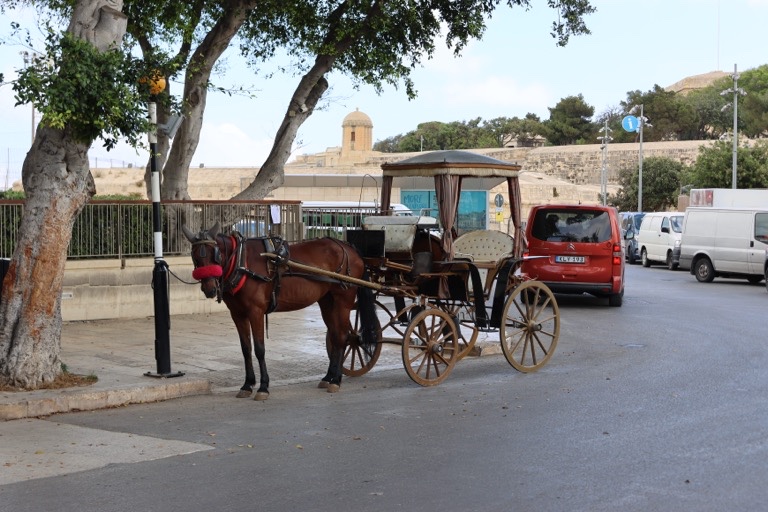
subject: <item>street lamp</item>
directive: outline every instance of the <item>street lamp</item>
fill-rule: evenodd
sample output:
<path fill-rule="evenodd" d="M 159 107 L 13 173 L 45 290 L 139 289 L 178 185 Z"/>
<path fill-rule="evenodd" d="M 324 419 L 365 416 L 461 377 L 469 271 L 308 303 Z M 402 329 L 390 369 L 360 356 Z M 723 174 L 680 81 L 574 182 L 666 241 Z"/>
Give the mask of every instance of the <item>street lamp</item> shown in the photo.
<path fill-rule="evenodd" d="M 734 63 L 734 72 L 731 76 L 733 80 L 733 87 L 725 90 L 720 93 L 723 96 L 733 93 L 733 103 L 728 103 L 721 109 L 724 111 L 732 105 L 733 107 L 733 137 L 732 160 L 732 189 L 737 189 L 737 163 L 738 141 L 738 127 L 737 123 L 738 99 L 738 95 L 746 95 L 746 92 L 742 89 L 738 87 L 738 80 L 740 76 L 737 72 L 737 65 Z"/>
<path fill-rule="evenodd" d="M 608 122 L 606 119 L 604 126 L 600 131 L 603 132 L 603 136 L 596 138 L 601 141 L 602 159 L 601 184 L 601 202 L 604 207 L 607 202 L 607 171 L 606 162 L 608 143 L 613 140 L 610 136 L 611 129 L 608 126 Z"/>
<path fill-rule="evenodd" d="M 162 235 L 162 223 L 160 197 L 160 185 L 159 170 L 157 164 L 157 131 L 164 128 L 157 125 L 157 109 L 155 97 L 166 88 L 166 79 L 157 72 L 153 72 L 152 76 L 140 78 L 140 83 L 149 83 L 150 101 L 148 105 L 148 116 L 151 127 L 148 135 L 150 154 L 151 185 L 153 224 L 154 259 L 155 263 L 152 276 L 152 283 L 154 303 L 155 331 L 155 355 L 157 367 L 157 373 L 146 372 L 146 376 L 163 378 L 181 376 L 185 374 L 181 372 L 171 373 L 170 346 L 169 268 L 163 258 Z"/>
<path fill-rule="evenodd" d="M 642 197 L 643 183 L 642 179 L 643 165 L 643 132 L 645 124 L 652 128 L 652 126 L 644 115 L 644 104 L 639 104 L 640 114 L 637 119 L 638 123 L 637 131 L 639 134 L 639 163 L 638 186 L 638 212 L 643 212 L 642 203 Z M 635 113 L 638 107 L 636 104 L 630 111 L 630 113 Z"/>

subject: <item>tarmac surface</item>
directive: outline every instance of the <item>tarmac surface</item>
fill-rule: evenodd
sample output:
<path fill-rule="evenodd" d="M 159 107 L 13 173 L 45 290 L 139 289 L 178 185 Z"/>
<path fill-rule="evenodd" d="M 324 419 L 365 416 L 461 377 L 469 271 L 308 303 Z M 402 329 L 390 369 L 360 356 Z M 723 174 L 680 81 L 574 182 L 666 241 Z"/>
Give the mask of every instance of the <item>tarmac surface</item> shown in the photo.
<path fill-rule="evenodd" d="M 244 363 L 236 330 L 228 313 L 171 316 L 170 341 L 171 375 L 184 374 L 171 377 L 157 377 L 158 368 L 155 356 L 155 326 L 153 317 L 130 319 L 66 322 L 63 327 L 60 358 L 70 373 L 97 376 L 97 382 L 87 387 L 23 392 L 0 392 L 0 421 L 47 416 L 52 414 L 123 406 L 133 403 L 152 402 L 199 394 L 237 392 L 245 378 Z M 325 328 L 316 305 L 303 310 L 269 315 L 266 345 L 266 358 L 271 388 L 292 383 L 318 381 L 325 375 L 328 363 L 325 347 Z M 385 344 L 380 358 L 371 371 L 402 367 L 400 348 L 393 344 Z M 488 334 L 481 332 L 477 342 L 476 354 L 499 353 L 498 333 Z"/>
<path fill-rule="evenodd" d="M 236 330 L 228 312 L 209 314 L 172 316 L 170 330 L 171 375 L 179 376 L 157 377 L 159 369 L 155 357 L 155 326 L 153 318 L 66 322 L 62 329 L 61 358 L 70 373 L 96 376 L 98 380 L 90 386 L 64 389 L 21 392 L 0 392 L 0 489 L 6 485 L 42 478 L 59 476 L 118 463 L 132 463 L 191 453 L 211 448 L 205 445 L 74 426 L 58 421 L 56 414 L 113 408 L 203 394 L 230 393 L 233 397 L 242 385 L 245 377 L 243 358 Z M 266 360 L 270 378 L 270 389 L 297 383 L 319 381 L 326 373 L 328 361 L 325 349 L 325 328 L 317 305 L 297 312 L 276 313 L 269 316 L 266 344 Z M 378 361 L 371 372 L 400 368 L 407 380 L 402 363 L 400 345 L 385 342 Z M 498 334 L 480 332 L 473 355 L 500 354 Z"/>

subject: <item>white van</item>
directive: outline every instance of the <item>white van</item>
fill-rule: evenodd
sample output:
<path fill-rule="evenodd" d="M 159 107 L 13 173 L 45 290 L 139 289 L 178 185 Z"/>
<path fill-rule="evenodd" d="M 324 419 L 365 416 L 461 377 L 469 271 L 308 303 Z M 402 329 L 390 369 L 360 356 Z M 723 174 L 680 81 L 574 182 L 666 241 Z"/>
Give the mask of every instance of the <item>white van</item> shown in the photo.
<path fill-rule="evenodd" d="M 690 207 L 686 209 L 681 245 L 680 268 L 689 268 L 691 273 L 701 282 L 710 282 L 716 277 L 746 278 L 750 283 L 759 283 L 764 277 L 764 265 L 766 250 L 768 246 L 768 209 L 745 208 Z"/>
<path fill-rule="evenodd" d="M 679 263 L 681 242 L 684 214 L 679 212 L 651 212 L 644 215 L 637 237 L 637 243 L 640 254 L 640 258 L 644 267 L 648 267 L 652 264 L 665 264 L 669 270 L 677 269 Z"/>

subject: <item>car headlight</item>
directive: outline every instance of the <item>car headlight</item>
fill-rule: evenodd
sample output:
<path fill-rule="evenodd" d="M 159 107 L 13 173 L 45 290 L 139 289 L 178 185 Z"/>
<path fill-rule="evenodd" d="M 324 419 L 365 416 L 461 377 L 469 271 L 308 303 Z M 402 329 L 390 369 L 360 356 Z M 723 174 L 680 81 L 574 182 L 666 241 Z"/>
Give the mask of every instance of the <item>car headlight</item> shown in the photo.
<path fill-rule="evenodd" d="M 681 244 L 681 240 L 675 240 L 675 247 L 679 247 Z"/>

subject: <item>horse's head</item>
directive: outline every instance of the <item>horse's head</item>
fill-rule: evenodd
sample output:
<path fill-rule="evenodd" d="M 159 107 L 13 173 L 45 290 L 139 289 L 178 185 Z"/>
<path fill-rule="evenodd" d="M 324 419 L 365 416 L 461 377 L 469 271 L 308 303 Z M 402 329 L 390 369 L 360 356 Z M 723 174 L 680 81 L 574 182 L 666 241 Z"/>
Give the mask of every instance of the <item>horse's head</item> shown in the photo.
<path fill-rule="evenodd" d="M 194 266 L 192 277 L 201 282 L 201 289 L 207 298 L 213 298 L 218 296 L 220 288 L 220 281 L 223 271 L 221 264 L 221 257 L 219 248 L 216 237 L 220 229 L 218 221 L 213 227 L 206 231 L 202 231 L 197 234 L 192 233 L 187 227 L 182 225 L 182 230 L 186 237 L 192 245 L 191 254 Z"/>

